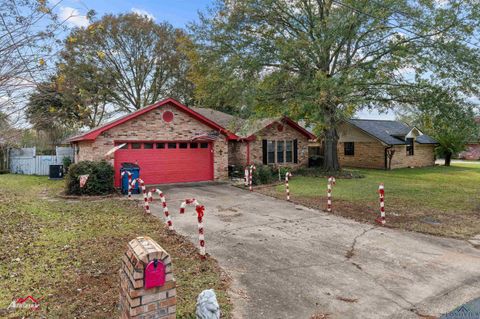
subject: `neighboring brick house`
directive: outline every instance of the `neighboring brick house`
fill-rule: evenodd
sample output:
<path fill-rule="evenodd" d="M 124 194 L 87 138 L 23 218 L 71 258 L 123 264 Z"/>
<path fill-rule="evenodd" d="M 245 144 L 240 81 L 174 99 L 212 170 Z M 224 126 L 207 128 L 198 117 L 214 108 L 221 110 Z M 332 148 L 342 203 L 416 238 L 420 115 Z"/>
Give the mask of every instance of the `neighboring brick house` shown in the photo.
<path fill-rule="evenodd" d="M 465 145 L 465 150 L 458 155 L 459 158 L 469 160 L 480 160 L 480 136 L 478 136 L 478 138 L 471 141 Z M 479 127 L 480 129 L 480 116 L 475 117 L 475 121 Z"/>
<path fill-rule="evenodd" d="M 434 139 L 424 134 L 418 129 L 414 127 L 410 127 L 403 123 L 398 121 L 372 120 L 352 119 L 342 123 L 339 128 L 339 133 L 338 154 L 341 167 L 356 167 L 386 169 L 389 161 L 388 154 L 393 151 L 390 168 L 434 166 L 435 162 L 435 154 L 434 149 L 437 143 Z"/>
<path fill-rule="evenodd" d="M 123 162 L 134 162 L 140 166 L 141 175 L 146 184 L 156 184 L 228 179 L 228 165 L 267 164 L 295 166 L 306 165 L 308 161 L 308 141 L 316 137 L 287 117 L 258 121 L 251 123 L 225 113 L 205 108 L 188 108 L 172 98 L 154 104 L 69 139 L 75 150 L 75 161 L 109 159 L 115 168 L 115 187 L 120 185 L 120 167 Z"/>

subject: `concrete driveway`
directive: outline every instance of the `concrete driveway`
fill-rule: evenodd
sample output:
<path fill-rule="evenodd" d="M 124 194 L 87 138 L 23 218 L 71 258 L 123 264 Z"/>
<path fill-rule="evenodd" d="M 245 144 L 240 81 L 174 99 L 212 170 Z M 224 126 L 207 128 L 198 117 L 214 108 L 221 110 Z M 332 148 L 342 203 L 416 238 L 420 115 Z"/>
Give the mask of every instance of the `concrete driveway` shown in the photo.
<path fill-rule="evenodd" d="M 178 215 L 179 204 L 184 198 L 195 197 L 206 207 L 205 218 L 206 251 L 219 260 L 220 264 L 233 279 L 232 292 L 236 318 L 254 319 L 287 318 L 309 318 L 314 314 L 330 314 L 327 318 L 418 318 L 423 315 L 439 315 L 480 296 L 480 251 L 464 241 L 436 237 L 368 225 L 321 212 L 255 193 L 251 193 L 225 184 L 206 184 L 195 186 L 163 186 L 176 230 L 189 238 L 198 246 L 196 215 L 193 208 L 188 209 L 185 215 Z M 153 213 L 163 218 L 158 200 L 151 204 Z"/>

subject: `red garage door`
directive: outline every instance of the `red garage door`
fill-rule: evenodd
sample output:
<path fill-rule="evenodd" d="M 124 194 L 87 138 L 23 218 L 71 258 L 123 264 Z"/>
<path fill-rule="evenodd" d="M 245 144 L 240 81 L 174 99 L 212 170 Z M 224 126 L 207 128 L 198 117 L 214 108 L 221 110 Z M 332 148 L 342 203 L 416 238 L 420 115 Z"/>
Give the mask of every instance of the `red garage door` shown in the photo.
<path fill-rule="evenodd" d="M 167 141 L 163 142 L 129 142 L 124 148 L 120 149 L 115 152 L 115 186 L 120 187 L 120 173 L 121 163 L 126 162 L 137 163 L 140 167 L 140 175 L 146 184 L 155 184 L 189 182 L 206 181 L 213 179 L 213 160 L 212 143 L 202 142 L 186 142 Z"/>

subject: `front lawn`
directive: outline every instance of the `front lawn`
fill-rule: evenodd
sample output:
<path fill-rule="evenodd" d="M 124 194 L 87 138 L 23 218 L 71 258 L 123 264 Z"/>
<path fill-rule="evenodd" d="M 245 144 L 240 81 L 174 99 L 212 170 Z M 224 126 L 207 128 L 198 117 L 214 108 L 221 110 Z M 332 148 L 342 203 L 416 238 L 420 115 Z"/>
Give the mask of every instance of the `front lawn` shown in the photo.
<path fill-rule="evenodd" d="M 389 171 L 365 169 L 355 169 L 366 178 L 354 179 L 337 179 L 337 183 L 333 190 L 333 201 L 334 213 L 361 221 L 372 222 L 378 214 L 379 208 L 377 189 L 380 182 L 385 183 L 385 203 L 388 226 L 445 236 L 461 238 L 468 238 L 480 233 L 480 165 L 472 164 L 456 164 L 450 167 L 439 166 L 426 168 L 408 168 Z M 291 200 L 314 208 L 325 209 L 326 205 L 326 179 L 318 177 L 295 176 L 290 180 Z M 282 184 L 271 188 L 258 189 L 259 191 L 280 198 L 285 198 L 285 188 Z"/>
<path fill-rule="evenodd" d="M 171 254 L 177 285 L 177 318 L 194 318 L 196 297 L 204 289 L 215 288 L 224 317 L 230 318 L 231 305 L 226 294 L 228 282 L 215 260 L 210 258 L 203 262 L 197 257 L 197 248 L 182 236 L 169 234 L 161 221 L 154 217 L 144 215 L 143 210 L 134 203 L 119 198 L 70 200 L 57 197 L 63 186 L 63 181 L 51 181 L 44 177 L 16 175 L 0 175 L 0 200 L 1 240 L 0 251 L 0 317 L 13 318 L 22 317 L 22 311 L 5 312 L 12 299 L 27 297 L 41 298 L 38 317 L 55 318 L 116 318 L 119 289 L 118 269 L 128 241 L 138 236 L 150 236 Z"/>

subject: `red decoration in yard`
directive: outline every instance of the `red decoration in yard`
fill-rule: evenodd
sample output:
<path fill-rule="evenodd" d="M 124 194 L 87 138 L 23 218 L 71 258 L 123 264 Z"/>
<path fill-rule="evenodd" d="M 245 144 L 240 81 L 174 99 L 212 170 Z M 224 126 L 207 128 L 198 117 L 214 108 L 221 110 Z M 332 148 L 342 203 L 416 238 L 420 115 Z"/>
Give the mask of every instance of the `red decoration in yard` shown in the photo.
<path fill-rule="evenodd" d="M 384 185 L 385 184 L 381 183 L 378 190 L 380 203 L 380 216 L 375 219 L 375 223 L 376 222 L 382 226 L 386 224 L 385 214 L 384 195 Z"/>
<path fill-rule="evenodd" d="M 172 121 L 174 117 L 173 113 L 170 111 L 165 111 L 162 116 L 163 120 L 168 123 Z"/>
<path fill-rule="evenodd" d="M 149 214 L 150 214 L 150 209 L 149 207 L 147 194 L 145 185 L 144 181 L 140 178 L 137 178 L 133 180 L 130 186 L 130 189 L 134 188 L 136 183 L 139 182 L 143 193 L 144 201 L 144 208 L 146 213 Z"/>
<path fill-rule="evenodd" d="M 197 212 L 198 230 L 199 237 L 200 253 L 201 258 L 204 259 L 206 254 L 205 249 L 205 241 L 203 223 L 203 219 L 205 207 L 204 206 L 199 204 L 197 200 L 194 198 L 190 198 L 192 199 L 187 199 L 181 203 L 180 210 L 180 214 L 183 214 L 187 205 L 194 206 L 195 206 L 196 212 Z"/>
<path fill-rule="evenodd" d="M 81 175 L 79 176 L 80 184 L 80 188 L 83 188 L 85 185 L 89 177 L 89 175 L 87 174 L 85 175 Z"/>
<path fill-rule="evenodd" d="M 155 189 L 151 189 L 148 193 L 148 201 L 151 202 L 153 201 L 153 193 L 158 193 L 162 204 L 164 214 L 166 218 L 166 222 L 170 230 L 173 230 L 173 224 L 167 206 L 165 197 L 162 191 L 158 189 L 154 188 Z"/>
<path fill-rule="evenodd" d="M 287 172 L 285 176 L 285 183 L 286 189 L 287 201 L 290 201 L 290 197 L 289 184 L 289 178 L 293 176 L 292 175 L 290 172 Z"/>
<path fill-rule="evenodd" d="M 121 176 L 122 180 L 125 173 L 128 175 L 128 199 L 131 200 L 131 190 L 132 186 L 131 188 L 132 178 L 132 173 L 131 173 L 128 171 L 123 171 L 121 174 Z"/>
<path fill-rule="evenodd" d="M 327 212 L 331 212 L 332 210 L 332 186 L 334 186 L 336 182 L 335 178 L 332 176 L 328 178 L 327 191 Z"/>

